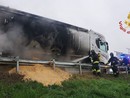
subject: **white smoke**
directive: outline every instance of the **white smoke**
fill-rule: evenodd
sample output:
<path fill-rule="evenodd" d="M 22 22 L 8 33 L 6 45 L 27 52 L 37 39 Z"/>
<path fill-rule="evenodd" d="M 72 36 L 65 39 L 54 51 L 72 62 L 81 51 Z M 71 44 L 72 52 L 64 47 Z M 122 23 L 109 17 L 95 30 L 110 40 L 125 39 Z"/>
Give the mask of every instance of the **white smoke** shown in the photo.
<path fill-rule="evenodd" d="M 1 30 L 0 33 L 0 51 L 4 51 L 5 50 L 13 48 L 12 47 L 12 45 L 10 44 L 12 44 L 9 40 L 6 33 L 3 33 Z"/>
<path fill-rule="evenodd" d="M 27 40 L 25 36 L 21 26 L 17 25 L 16 27 L 16 25 L 10 28 L 7 28 L 7 31 L 5 32 L 1 30 L 0 33 L 0 52 L 4 52 L 2 51 L 7 52 L 11 52 L 15 55 L 21 55 L 23 52 L 25 48 L 25 44 Z"/>

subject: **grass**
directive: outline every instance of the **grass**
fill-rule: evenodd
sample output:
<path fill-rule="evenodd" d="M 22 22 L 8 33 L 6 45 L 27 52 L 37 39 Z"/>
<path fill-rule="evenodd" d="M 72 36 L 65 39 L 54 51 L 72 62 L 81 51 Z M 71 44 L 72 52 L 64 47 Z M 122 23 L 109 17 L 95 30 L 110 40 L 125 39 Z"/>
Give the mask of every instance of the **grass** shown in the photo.
<path fill-rule="evenodd" d="M 0 81 L 0 98 L 130 98 L 130 76 L 122 75 L 116 78 L 111 75 L 104 75 L 101 77 L 95 77 L 89 74 L 85 74 L 83 75 L 75 75 L 69 80 L 68 81 L 64 81 L 61 86 L 55 85 L 51 85 L 47 87 L 42 85 L 43 84 L 38 83 L 35 81 L 25 81 L 27 82 L 21 81 L 17 82 L 9 84 L 11 83 L 8 82 Z"/>

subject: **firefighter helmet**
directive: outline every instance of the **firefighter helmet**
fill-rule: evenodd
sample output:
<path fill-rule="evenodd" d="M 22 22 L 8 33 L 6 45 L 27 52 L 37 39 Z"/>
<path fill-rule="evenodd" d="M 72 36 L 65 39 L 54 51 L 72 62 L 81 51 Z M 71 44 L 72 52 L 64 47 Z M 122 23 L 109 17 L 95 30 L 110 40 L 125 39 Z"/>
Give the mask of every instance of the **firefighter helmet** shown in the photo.
<path fill-rule="evenodd" d="M 115 55 L 111 52 L 110 55 L 112 57 Z"/>

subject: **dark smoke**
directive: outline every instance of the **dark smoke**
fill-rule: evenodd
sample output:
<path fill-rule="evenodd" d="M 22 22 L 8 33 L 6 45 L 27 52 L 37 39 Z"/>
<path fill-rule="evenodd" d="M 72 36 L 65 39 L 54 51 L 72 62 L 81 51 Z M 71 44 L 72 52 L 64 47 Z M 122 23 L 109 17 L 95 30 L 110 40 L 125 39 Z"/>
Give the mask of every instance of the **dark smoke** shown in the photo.
<path fill-rule="evenodd" d="M 65 31 L 61 29 L 60 29 L 60 27 L 58 31 L 55 30 L 58 29 L 53 27 L 52 26 L 45 18 L 45 20 L 39 19 L 41 18 L 37 19 L 32 15 L 28 16 L 19 14 L 13 14 L 9 9 L 9 13 L 7 9 L 7 12 L 1 12 L 0 15 L 0 52 L 5 53 L 10 53 L 11 56 L 19 56 L 23 58 L 31 58 L 33 57 L 40 58 L 38 57 L 43 58 L 43 57 L 48 58 L 47 55 L 48 53 L 48 56 L 52 57 L 52 55 L 50 55 L 53 49 L 57 51 L 56 49 L 57 47 L 59 51 L 60 50 L 61 54 L 65 54 L 66 52 L 65 50 L 67 45 L 66 40 L 64 42 L 64 37 L 66 37 L 65 34 L 62 35 L 59 31 L 59 30 Z M 40 21 L 42 20 L 42 22 Z M 63 36 L 63 38 L 61 37 Z"/>
<path fill-rule="evenodd" d="M 76 55 L 81 54 L 79 44 L 77 43 L 77 39 L 73 38 L 74 37 L 73 35 L 69 29 L 70 28 L 75 29 L 73 30 L 78 31 L 74 33 L 78 33 L 79 28 L 76 27 L 68 24 L 63 23 L 53 20 L 38 16 L 23 12 L 16 10 L 11 9 L 3 7 L 0 6 L 0 51 L 3 52 L 7 53 L 8 52 L 12 54 L 10 55 L 16 56 L 20 56 L 20 58 L 38 58 L 46 60 L 54 58 L 65 60 L 70 58 L 71 55 Z M 79 36 L 77 35 L 76 37 L 78 38 Z M 79 42 L 80 38 L 78 41 Z M 3 10 L 4 8 L 4 12 Z M 78 45 L 78 49 L 77 47 Z"/>

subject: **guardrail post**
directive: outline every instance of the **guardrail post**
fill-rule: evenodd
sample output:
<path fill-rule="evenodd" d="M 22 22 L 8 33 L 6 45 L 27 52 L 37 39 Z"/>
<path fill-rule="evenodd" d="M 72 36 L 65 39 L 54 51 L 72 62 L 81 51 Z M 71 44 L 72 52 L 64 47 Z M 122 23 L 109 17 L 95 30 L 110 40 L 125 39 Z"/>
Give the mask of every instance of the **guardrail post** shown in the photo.
<path fill-rule="evenodd" d="M 82 68 L 81 63 L 77 64 L 79 65 L 79 74 L 82 75 Z"/>
<path fill-rule="evenodd" d="M 126 73 L 128 76 L 128 67 L 126 65 Z"/>
<path fill-rule="evenodd" d="M 16 68 L 16 72 L 19 73 L 19 57 L 17 55 L 16 60 L 17 63 Z"/>
<path fill-rule="evenodd" d="M 52 63 L 53 61 L 53 66 L 52 64 L 54 71 L 55 69 L 55 59 L 53 59 Z"/>

